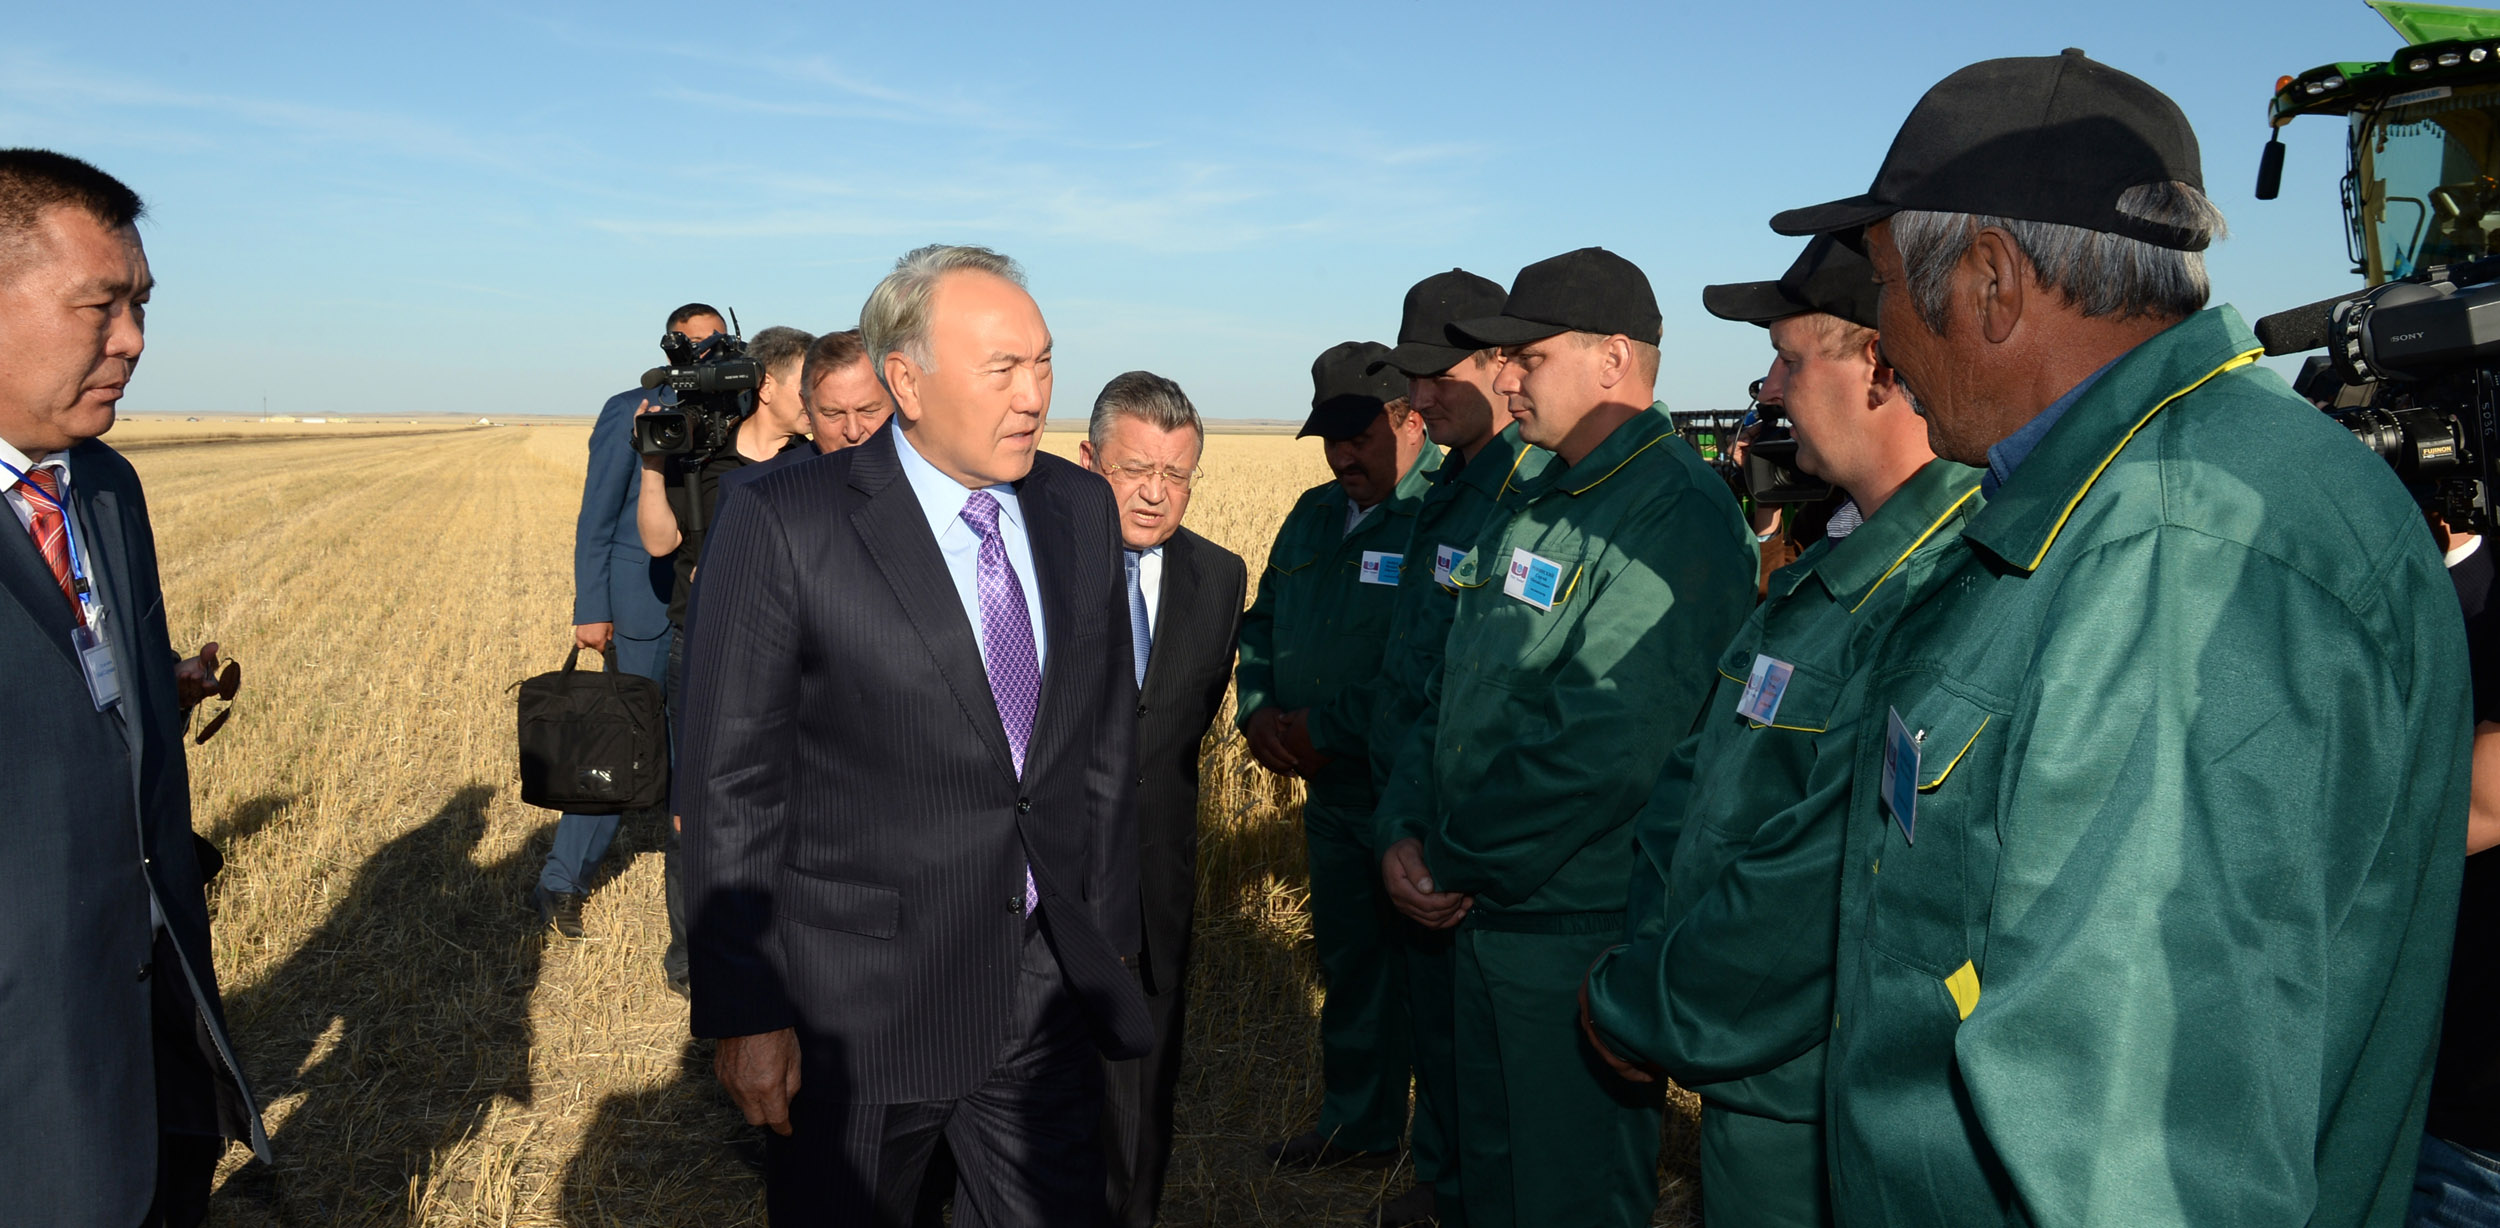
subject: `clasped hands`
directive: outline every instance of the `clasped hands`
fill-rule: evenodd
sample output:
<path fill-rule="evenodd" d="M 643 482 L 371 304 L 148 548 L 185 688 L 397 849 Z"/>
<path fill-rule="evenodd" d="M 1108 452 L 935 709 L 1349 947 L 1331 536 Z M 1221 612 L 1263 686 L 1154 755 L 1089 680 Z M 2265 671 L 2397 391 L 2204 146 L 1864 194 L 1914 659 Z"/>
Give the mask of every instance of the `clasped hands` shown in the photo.
<path fill-rule="evenodd" d="M 1391 900 L 1400 912 L 1419 924 L 1436 930 L 1455 927 L 1473 907 L 1473 895 L 1456 892 L 1438 892 L 1423 859 L 1421 841 L 1410 837 L 1391 845 L 1383 860 L 1383 879 Z M 1583 1033 L 1596 1053 L 1618 1076 L 1630 1082 L 1648 1084 L 1665 1076 L 1663 1071 L 1651 1064 L 1629 1060 L 1612 1052 L 1596 1028 L 1590 1014 L 1587 981 L 1585 976 L 1578 994 L 1578 1017 Z"/>
<path fill-rule="evenodd" d="M 1307 778 L 1331 761 L 1331 756 L 1317 750 L 1310 737 L 1307 708 L 1285 712 L 1271 706 L 1262 708 L 1253 713 L 1245 726 L 1245 736 L 1254 759 L 1271 771 L 1281 775 Z"/>

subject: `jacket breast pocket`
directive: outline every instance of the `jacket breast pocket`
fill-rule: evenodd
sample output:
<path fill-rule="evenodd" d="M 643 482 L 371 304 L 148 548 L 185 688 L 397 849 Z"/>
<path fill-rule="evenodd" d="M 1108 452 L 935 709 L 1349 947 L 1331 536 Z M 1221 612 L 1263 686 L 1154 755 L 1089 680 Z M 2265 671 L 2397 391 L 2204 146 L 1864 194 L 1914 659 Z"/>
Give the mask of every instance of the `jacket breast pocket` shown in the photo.
<path fill-rule="evenodd" d="M 1504 544 L 1496 566 L 1472 556 L 1464 581 L 1454 572 L 1455 583 L 1489 590 L 1490 603 L 1484 607 L 1476 641 L 1489 660 L 1535 686 L 1551 685 L 1546 670 L 1563 655 L 1591 597 L 1594 563 L 1579 552 L 1514 559 L 1519 552 Z M 1541 574 L 1513 577 L 1536 563 L 1548 568 Z"/>
<path fill-rule="evenodd" d="M 1788 661 L 1750 645 L 1730 648 L 1717 665 L 1721 678 L 1713 718 L 1737 722 L 1757 731 L 1768 728 L 1810 734 L 1829 731 L 1843 679 L 1815 666 Z"/>
<path fill-rule="evenodd" d="M 811 928 L 841 931 L 889 941 L 898 934 L 901 896 L 892 889 L 816 876 L 784 866 L 775 909 L 776 914 Z"/>
<path fill-rule="evenodd" d="M 1997 858 L 1997 805 L 2005 740 L 2004 713 L 1942 680 L 1935 680 L 1920 694 L 1917 687 L 1878 687 L 1878 693 L 1896 697 L 1888 712 L 1868 711 L 1861 753 L 1861 781 L 1872 781 L 1876 814 L 1886 824 L 1878 857 L 1868 870 L 1873 876 L 1867 940 L 1895 960 L 1946 980 L 1984 957 L 1977 935 L 1983 932 Z M 1897 712 L 1916 749 L 1914 788 L 1907 823 L 1885 796 L 1895 790 L 1885 771 L 1893 712 Z"/>

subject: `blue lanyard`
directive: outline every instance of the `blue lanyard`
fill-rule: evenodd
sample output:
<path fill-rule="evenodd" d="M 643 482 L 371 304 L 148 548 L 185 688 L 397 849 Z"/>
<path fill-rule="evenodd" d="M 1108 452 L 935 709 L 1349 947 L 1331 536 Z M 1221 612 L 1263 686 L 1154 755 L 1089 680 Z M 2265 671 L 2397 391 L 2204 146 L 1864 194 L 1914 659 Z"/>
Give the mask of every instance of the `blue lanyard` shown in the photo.
<path fill-rule="evenodd" d="M 96 624 L 95 598 L 85 570 L 76 538 L 75 518 L 66 504 L 27 480 L 27 472 L 4 460 L 0 460 L 0 466 L 16 478 L 30 497 L 41 499 L 61 515 L 77 600 L 86 613 L 89 626 Z M 68 475 L 62 474 L 64 484 Z"/>

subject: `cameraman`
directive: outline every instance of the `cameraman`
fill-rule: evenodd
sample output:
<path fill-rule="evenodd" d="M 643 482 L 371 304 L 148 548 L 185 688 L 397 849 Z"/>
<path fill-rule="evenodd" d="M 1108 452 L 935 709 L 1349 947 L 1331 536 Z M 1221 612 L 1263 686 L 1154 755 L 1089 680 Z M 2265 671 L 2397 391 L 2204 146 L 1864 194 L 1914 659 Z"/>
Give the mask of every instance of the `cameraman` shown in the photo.
<path fill-rule="evenodd" d="M 672 639 L 667 666 L 673 740 L 685 645 L 685 614 L 705 529 L 714 522 L 722 477 L 747 465 L 769 460 L 801 441 L 806 419 L 800 391 L 803 359 L 814 338 L 798 328 L 774 327 L 758 331 L 746 350 L 763 372 L 750 414 L 737 426 L 730 446 L 708 456 L 644 455 L 640 497 L 636 510 L 637 526 L 645 549 L 654 558 L 673 557 L 676 576 L 669 605 Z M 668 988 L 683 997 L 688 991 L 684 912 L 677 859 L 678 823 L 674 815 L 664 845 L 664 876 L 671 940 L 663 961 Z M 660 407 L 645 402 L 637 411 L 637 418 Z"/>
<path fill-rule="evenodd" d="M 2467 669 L 2473 690 L 2475 758 L 2464 875 L 2438 1057 L 2432 1078 L 2428 1112 L 2407 1221 L 2409 1228 L 2492 1223 L 2500 1213 L 2500 1056 L 2496 1056 L 2488 1021 L 2500 1006 L 2500 852 L 2489 851 L 2500 844 L 2500 644 L 2493 641 L 2500 610 L 2492 601 L 2500 577 L 2489 541 L 2432 513 L 2430 522 L 2461 605 L 2467 631 Z"/>

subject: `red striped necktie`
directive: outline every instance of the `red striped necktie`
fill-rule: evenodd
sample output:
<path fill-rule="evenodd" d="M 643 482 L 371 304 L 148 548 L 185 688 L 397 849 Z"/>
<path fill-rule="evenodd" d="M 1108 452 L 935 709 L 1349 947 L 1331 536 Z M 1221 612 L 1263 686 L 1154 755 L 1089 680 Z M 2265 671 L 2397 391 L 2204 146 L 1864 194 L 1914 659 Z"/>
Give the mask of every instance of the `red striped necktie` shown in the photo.
<path fill-rule="evenodd" d="M 58 475 L 51 469 L 38 467 L 26 472 L 19 485 L 32 487 L 33 491 L 22 496 L 31 512 L 29 529 L 36 546 L 53 573 L 79 625 L 84 625 L 83 609 L 77 599 L 70 564 L 67 526 L 63 514 Z"/>

